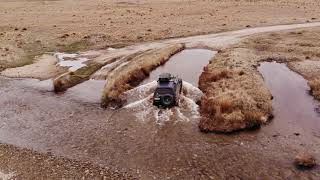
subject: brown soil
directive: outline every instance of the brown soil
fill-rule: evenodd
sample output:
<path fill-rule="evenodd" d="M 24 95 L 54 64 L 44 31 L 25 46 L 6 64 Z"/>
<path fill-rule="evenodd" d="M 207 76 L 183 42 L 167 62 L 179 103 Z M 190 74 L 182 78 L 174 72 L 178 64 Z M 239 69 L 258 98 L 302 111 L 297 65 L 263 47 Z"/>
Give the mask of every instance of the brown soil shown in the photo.
<path fill-rule="evenodd" d="M 76 161 L 65 158 L 53 156 L 51 153 L 42 154 L 26 149 L 18 148 L 11 145 L 0 144 L 0 170 L 2 173 L 11 174 L 12 177 L 10 179 L 50 179 L 134 179 L 134 178 L 124 173 L 116 172 L 111 169 L 107 167 L 99 166 L 89 163 Z"/>
<path fill-rule="evenodd" d="M 271 101 L 272 97 L 268 90 L 265 86 L 262 78 L 257 69 L 259 62 L 266 61 L 274 61 L 288 64 L 290 68 L 302 74 L 308 81 L 314 96 L 319 99 L 319 68 L 319 50 L 320 31 L 319 28 L 304 30 L 289 32 L 270 33 L 266 35 L 253 37 L 243 41 L 217 54 L 217 55 L 205 69 L 204 73 L 200 76 L 199 88 L 204 91 L 205 95 L 201 102 L 201 111 L 204 116 L 200 122 L 199 126 L 202 131 L 229 132 L 249 128 L 256 127 L 265 122 L 271 116 Z"/>
<path fill-rule="evenodd" d="M 62 67 L 57 66 L 56 63 L 58 62 L 57 58 L 51 55 L 45 54 L 43 55 L 35 58 L 35 63 L 28 65 L 20 67 L 14 68 L 10 68 L 3 71 L 0 74 L 7 77 L 20 78 L 20 77 L 27 78 L 34 78 L 43 80 L 45 79 L 49 79 L 53 77 L 55 77 L 67 71 L 67 69 Z"/>
<path fill-rule="evenodd" d="M 0 69 L 25 65 L 31 63 L 35 55 L 53 51 L 73 51 L 109 47 L 121 47 L 132 43 L 177 37 L 226 31 L 250 27 L 265 26 L 277 24 L 312 22 L 320 19 L 319 0 L 301 0 L 289 1 L 285 0 L 275 1 L 241 0 L 213 1 L 158 0 L 150 1 L 116 1 L 108 0 L 104 1 L 86 0 L 80 2 L 75 0 L 65 1 L 60 0 L 50 1 L 24 1 L 12 0 L 0 2 L 1 11 L 0 28 Z"/>
<path fill-rule="evenodd" d="M 144 80 L 149 74 L 152 70 L 159 66 L 164 64 L 171 56 L 184 49 L 184 44 L 178 44 L 174 45 L 171 45 L 163 48 L 151 50 L 147 51 L 132 58 L 128 63 L 113 70 L 109 75 L 106 80 L 106 84 L 103 92 L 101 105 L 106 108 L 110 103 L 114 103 L 118 104 L 120 101 L 120 95 L 127 90 L 140 84 L 140 82 Z"/>

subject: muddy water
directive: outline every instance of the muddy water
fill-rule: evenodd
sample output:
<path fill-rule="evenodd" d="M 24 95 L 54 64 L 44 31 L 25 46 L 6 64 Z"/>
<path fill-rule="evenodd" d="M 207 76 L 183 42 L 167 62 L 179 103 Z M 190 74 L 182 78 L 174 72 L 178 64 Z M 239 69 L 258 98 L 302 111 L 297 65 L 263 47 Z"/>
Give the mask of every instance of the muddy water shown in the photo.
<path fill-rule="evenodd" d="M 105 80 L 97 80 L 89 79 L 89 80 L 79 84 L 67 90 L 63 95 L 68 97 L 82 102 L 91 103 L 95 103 L 100 104 L 101 100 L 101 98 L 104 86 L 106 82 Z"/>
<path fill-rule="evenodd" d="M 214 51 L 203 49 L 187 49 L 171 57 L 169 61 L 165 64 L 164 65 L 159 67 L 150 73 L 150 76 L 141 83 L 145 84 L 152 81 L 157 80 L 160 74 L 163 73 L 170 73 L 179 77 L 195 86 L 198 86 L 198 81 L 203 69 L 214 56 L 216 53 L 216 51 Z"/>
<path fill-rule="evenodd" d="M 309 93 L 310 88 L 309 87 L 306 80 L 298 74 L 290 70 L 285 64 L 281 64 L 273 62 L 266 62 L 261 64 L 259 70 L 263 76 L 266 84 L 270 90 L 274 98 L 273 103 L 274 113 L 275 117 L 273 121 L 274 125 L 279 128 L 295 130 L 297 134 L 306 135 L 311 131 L 311 135 L 319 136 L 320 126 L 320 114 L 316 110 L 318 104 Z"/>
<path fill-rule="evenodd" d="M 207 134 L 202 133 L 198 130 L 196 113 L 192 113 L 195 103 L 188 100 L 197 97 L 197 91 L 193 88 L 185 86 L 189 91 L 181 107 L 159 113 L 158 109 L 154 109 L 148 100 L 142 100 L 151 93 L 145 89 L 153 88 L 152 83 L 147 86 L 138 87 L 128 92 L 128 96 L 137 95 L 140 91 L 141 96 L 125 107 L 116 111 L 102 109 L 96 104 L 81 103 L 68 96 L 57 95 L 52 92 L 38 90 L 27 86 L 19 80 L 0 78 L 0 93 L 1 97 L 0 104 L 0 142 L 14 145 L 20 147 L 24 147 L 45 153 L 49 152 L 56 155 L 99 164 L 130 173 L 139 179 L 235 179 L 239 178 L 248 179 L 300 179 L 305 176 L 314 179 L 318 179 L 320 172 L 320 167 L 310 171 L 298 171 L 292 164 L 293 158 L 299 149 L 305 148 L 314 153 L 316 157 L 320 156 L 320 139 L 314 139 L 311 143 L 301 146 L 305 141 L 293 135 L 287 136 L 281 132 L 276 138 L 264 131 L 252 132 L 245 132 L 233 135 Z M 268 132 L 272 132 L 276 128 L 272 123 Z"/>

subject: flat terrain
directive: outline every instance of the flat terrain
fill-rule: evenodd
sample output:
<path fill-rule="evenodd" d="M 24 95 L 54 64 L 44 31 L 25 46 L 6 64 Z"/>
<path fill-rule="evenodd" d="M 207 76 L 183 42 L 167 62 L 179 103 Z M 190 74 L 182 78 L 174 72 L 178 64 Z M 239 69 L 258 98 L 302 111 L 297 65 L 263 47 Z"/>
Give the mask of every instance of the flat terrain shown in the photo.
<path fill-rule="evenodd" d="M 55 51 L 73 51 L 98 48 L 103 48 L 111 46 L 117 47 L 139 42 L 176 37 L 181 37 L 240 29 L 250 27 L 265 26 L 279 24 L 299 23 L 316 21 L 320 19 L 320 2 L 316 0 L 299 0 L 289 1 L 285 0 L 273 1 L 232 0 L 218 1 L 206 0 L 202 1 L 194 0 L 167 0 L 163 1 L 157 0 L 142 0 L 118 1 L 106 0 L 102 1 L 90 0 L 77 1 L 77 0 L 38 1 L 28 0 L 0 1 L 0 64 L 2 68 L 19 66 L 30 63 L 35 55 Z"/>
<path fill-rule="evenodd" d="M 8 77 L 0 76 L 0 178 L 35 179 L 87 178 L 118 179 L 261 179 L 320 179 L 320 166 L 307 170 L 301 170 L 294 166 L 294 158 L 297 153 L 307 151 L 320 161 L 320 138 L 318 121 L 314 127 L 309 118 L 299 119 L 282 118 L 277 112 L 278 97 L 270 88 L 267 80 L 259 70 L 261 63 L 275 61 L 302 75 L 300 79 L 306 79 L 311 88 L 311 93 L 302 95 L 319 99 L 320 88 L 319 73 L 319 62 L 320 23 L 316 23 L 320 18 L 320 2 L 316 0 L 274 1 L 230 0 L 223 1 L 197 0 L 158 0 L 106 1 L 85 0 L 81 1 L 69 0 L 45 1 L 37 0 L 10 0 L 0 2 L 0 74 Z M 141 59 L 148 60 L 154 57 L 148 51 L 180 43 L 189 48 L 205 48 L 218 51 L 215 57 L 205 68 L 199 81 L 199 87 L 205 95 L 199 104 L 202 93 L 198 88 L 186 83 L 181 106 L 168 110 L 160 110 L 152 106 L 150 99 L 155 84 L 151 83 L 141 86 L 125 86 L 124 90 L 131 89 L 120 96 L 128 101 L 121 109 L 100 108 L 100 100 L 104 85 L 107 78 L 111 81 L 118 78 L 124 81 L 123 85 L 128 85 L 131 76 L 126 65 L 139 59 L 141 52 L 145 52 Z M 204 116 L 214 121 L 217 105 L 220 106 L 220 124 L 215 124 L 208 131 L 229 132 L 251 128 L 251 120 L 264 125 L 259 129 L 228 134 L 202 133 L 198 127 Z M 48 79 L 57 77 L 63 73 L 80 78 L 65 93 L 54 93 L 52 80 L 40 81 L 33 79 L 18 79 L 9 77 Z M 77 61 L 82 58 L 88 58 L 83 67 L 95 70 L 89 73 L 81 68 L 72 72 L 68 68 L 57 65 L 63 55 L 63 61 Z M 125 78 L 108 76 L 118 69 Z M 262 27 L 271 25 L 303 23 L 310 23 L 284 26 Z M 57 54 L 53 56 L 52 52 L 68 52 L 77 54 Z M 272 114 L 277 116 L 272 121 L 268 121 Z M 205 102 L 213 107 L 204 109 Z M 245 29 L 233 32 L 225 31 Z"/>

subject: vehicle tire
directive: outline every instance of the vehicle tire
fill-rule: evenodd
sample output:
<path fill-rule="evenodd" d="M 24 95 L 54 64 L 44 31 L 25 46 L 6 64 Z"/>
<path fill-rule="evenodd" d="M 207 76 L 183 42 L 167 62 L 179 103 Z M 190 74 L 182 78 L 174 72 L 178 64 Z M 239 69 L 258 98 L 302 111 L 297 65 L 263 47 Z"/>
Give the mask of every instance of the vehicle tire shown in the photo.
<path fill-rule="evenodd" d="M 174 103 L 174 97 L 172 95 L 168 94 L 164 96 L 163 96 L 161 100 L 162 101 L 162 105 L 166 107 L 169 107 L 173 105 Z"/>

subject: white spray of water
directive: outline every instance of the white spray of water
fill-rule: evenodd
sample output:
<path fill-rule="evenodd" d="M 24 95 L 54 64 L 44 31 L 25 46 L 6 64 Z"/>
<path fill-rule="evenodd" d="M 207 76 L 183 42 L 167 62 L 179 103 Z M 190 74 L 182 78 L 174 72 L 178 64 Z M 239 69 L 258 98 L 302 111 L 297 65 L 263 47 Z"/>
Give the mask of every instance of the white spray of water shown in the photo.
<path fill-rule="evenodd" d="M 203 93 L 196 87 L 187 82 L 183 82 L 184 95 L 182 94 L 179 107 L 175 107 L 171 109 L 159 109 L 152 105 L 152 101 L 153 93 L 157 85 L 157 81 L 155 81 L 139 86 L 124 93 L 124 97 L 123 98 L 127 100 L 127 105 L 123 108 L 134 110 L 136 118 L 144 122 L 146 119 L 150 119 L 150 115 L 153 114 L 153 118 L 157 124 L 162 125 L 167 121 L 173 119 L 176 121 L 183 121 L 187 122 L 191 120 L 190 119 L 199 117 L 198 106 L 196 103 L 201 97 Z M 176 116 L 176 119 L 171 117 Z"/>
<path fill-rule="evenodd" d="M 170 121 L 171 117 L 173 114 L 173 113 L 172 109 L 158 109 L 154 111 L 154 116 L 156 120 L 156 123 L 159 125 L 164 125 L 165 122 Z"/>

